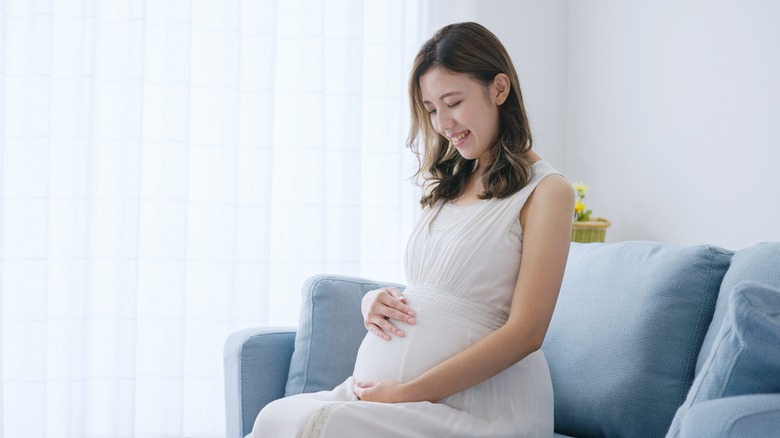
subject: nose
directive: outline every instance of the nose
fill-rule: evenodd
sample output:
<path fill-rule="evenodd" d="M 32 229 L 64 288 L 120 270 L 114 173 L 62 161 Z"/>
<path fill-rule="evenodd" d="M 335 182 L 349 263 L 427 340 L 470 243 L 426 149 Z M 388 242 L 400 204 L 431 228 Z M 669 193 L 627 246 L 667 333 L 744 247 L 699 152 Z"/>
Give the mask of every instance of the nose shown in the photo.
<path fill-rule="evenodd" d="M 452 117 L 446 109 L 441 110 L 437 110 L 435 120 L 436 128 L 438 131 L 443 133 L 454 126 Z"/>

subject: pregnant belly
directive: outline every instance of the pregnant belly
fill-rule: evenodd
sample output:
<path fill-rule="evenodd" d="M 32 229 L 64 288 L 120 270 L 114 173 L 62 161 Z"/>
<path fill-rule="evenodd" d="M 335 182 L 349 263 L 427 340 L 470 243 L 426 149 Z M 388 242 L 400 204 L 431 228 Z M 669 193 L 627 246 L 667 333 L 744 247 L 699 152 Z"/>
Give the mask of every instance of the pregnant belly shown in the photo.
<path fill-rule="evenodd" d="M 357 380 L 372 380 L 383 377 L 405 382 L 412 380 L 439 363 L 465 349 L 494 330 L 499 324 L 494 320 L 485 325 L 473 320 L 475 315 L 485 314 L 471 309 L 469 303 L 453 306 L 454 299 L 450 295 L 448 300 L 432 299 L 437 297 L 427 292 L 424 296 L 406 290 L 405 294 L 411 308 L 415 310 L 417 323 L 413 325 L 393 321 L 405 334 L 404 338 L 391 335 L 391 341 L 386 341 L 371 333 L 367 334 L 359 349 L 353 374 Z M 443 307 L 442 302 L 448 303 Z"/>
<path fill-rule="evenodd" d="M 404 337 L 391 336 L 391 341 L 386 341 L 371 333 L 367 334 L 359 349 L 353 375 L 358 380 L 373 380 L 381 377 L 385 377 L 404 382 L 412 380 L 437 364 L 466 348 L 470 344 L 467 334 L 460 328 L 441 318 L 428 315 L 421 315 L 417 312 L 417 324 L 411 325 L 396 322 L 397 326 L 406 333 Z"/>

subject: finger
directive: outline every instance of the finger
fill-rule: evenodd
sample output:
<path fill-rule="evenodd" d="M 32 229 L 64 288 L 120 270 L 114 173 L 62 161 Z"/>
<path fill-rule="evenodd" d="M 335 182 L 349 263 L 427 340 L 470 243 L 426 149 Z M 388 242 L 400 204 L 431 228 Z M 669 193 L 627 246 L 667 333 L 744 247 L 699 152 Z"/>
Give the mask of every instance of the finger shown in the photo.
<path fill-rule="evenodd" d="M 388 319 L 384 317 L 378 316 L 374 317 L 369 319 L 369 323 L 374 325 L 383 332 L 390 334 L 398 334 L 403 332 Z"/>
<path fill-rule="evenodd" d="M 372 319 L 370 323 L 376 330 L 374 333 L 386 340 L 390 340 L 390 334 L 392 334 L 401 337 L 405 335 L 403 331 L 391 323 L 387 319 L 383 318 Z"/>
<path fill-rule="evenodd" d="M 399 298 L 389 293 L 380 297 L 381 303 L 390 308 L 395 309 L 411 317 L 415 316 L 414 315 L 414 311 L 404 302 L 406 301 L 405 296 L 403 302 Z M 405 320 L 405 318 L 395 318 L 393 319 Z M 384 315 L 387 316 L 392 317 L 392 315 Z"/>
<path fill-rule="evenodd" d="M 366 388 L 374 385 L 375 382 L 371 381 L 355 381 L 355 386 L 362 388 Z"/>
<path fill-rule="evenodd" d="M 402 311 L 390 308 L 386 308 L 385 313 L 386 317 L 392 319 L 410 324 L 411 325 L 415 324 L 416 321 L 415 318 L 407 313 L 402 312 Z"/>
<path fill-rule="evenodd" d="M 399 310 L 393 309 L 387 309 L 387 317 L 394 320 L 404 322 L 408 324 L 413 324 L 416 322 L 414 317 L 414 313 L 410 310 L 406 313 Z"/>
<path fill-rule="evenodd" d="M 404 337 L 404 332 L 386 319 L 382 319 L 378 324 L 381 329 L 386 333 L 393 334 L 400 337 Z"/>
<path fill-rule="evenodd" d="M 413 311 L 407 306 L 399 302 L 393 298 L 388 298 L 384 301 L 375 302 L 369 315 L 379 316 L 383 318 L 391 319 L 407 323 L 411 325 L 416 324 L 415 316 L 415 312 Z"/>
<path fill-rule="evenodd" d="M 369 381 L 365 382 L 356 382 L 353 388 L 353 392 L 358 399 L 363 400 L 370 399 L 373 388 L 377 383 L 377 381 Z"/>
<path fill-rule="evenodd" d="M 390 341 L 390 336 L 386 333 L 378 326 L 377 325 L 372 323 L 367 325 L 367 329 L 372 333 L 378 337 L 386 341 Z"/>
<path fill-rule="evenodd" d="M 391 287 L 383 289 L 385 290 L 392 296 L 400 300 L 404 300 L 405 302 L 406 298 L 403 295 L 400 289 L 395 287 Z"/>

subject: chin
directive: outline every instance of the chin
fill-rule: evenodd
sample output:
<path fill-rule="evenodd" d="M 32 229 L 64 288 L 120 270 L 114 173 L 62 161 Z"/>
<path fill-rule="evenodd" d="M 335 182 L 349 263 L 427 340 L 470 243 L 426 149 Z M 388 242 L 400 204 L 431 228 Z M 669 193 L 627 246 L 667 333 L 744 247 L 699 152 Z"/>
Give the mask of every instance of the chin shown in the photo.
<path fill-rule="evenodd" d="M 465 159 L 468 160 L 475 160 L 479 158 L 478 156 L 474 156 L 473 154 L 465 153 L 459 151 L 461 156 Z"/>
<path fill-rule="evenodd" d="M 474 154 L 467 150 L 463 150 L 456 148 L 461 156 L 465 159 L 469 160 L 473 160 L 479 157 L 475 156 L 474 155 Z"/>

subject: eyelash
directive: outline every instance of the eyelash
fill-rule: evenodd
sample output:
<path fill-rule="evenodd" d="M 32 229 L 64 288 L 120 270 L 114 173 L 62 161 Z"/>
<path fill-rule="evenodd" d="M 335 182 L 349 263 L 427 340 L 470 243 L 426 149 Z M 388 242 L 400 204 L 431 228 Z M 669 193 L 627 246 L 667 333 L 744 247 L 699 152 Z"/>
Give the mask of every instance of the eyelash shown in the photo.
<path fill-rule="evenodd" d="M 448 104 L 447 107 L 451 109 L 455 107 L 461 103 L 463 101 L 459 101 L 452 104 Z M 436 110 L 434 109 L 430 111 L 428 111 L 429 116 L 430 115 L 432 115 L 436 113 Z"/>

